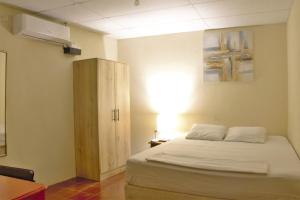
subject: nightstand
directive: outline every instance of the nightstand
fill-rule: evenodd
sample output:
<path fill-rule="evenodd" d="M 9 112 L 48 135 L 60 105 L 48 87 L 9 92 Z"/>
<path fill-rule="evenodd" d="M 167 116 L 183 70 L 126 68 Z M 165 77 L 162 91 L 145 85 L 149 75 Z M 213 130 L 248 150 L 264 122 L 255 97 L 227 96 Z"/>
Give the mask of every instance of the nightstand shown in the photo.
<path fill-rule="evenodd" d="M 151 148 L 159 145 L 168 141 L 169 140 L 156 140 L 154 139 L 148 142 L 149 143 Z"/>

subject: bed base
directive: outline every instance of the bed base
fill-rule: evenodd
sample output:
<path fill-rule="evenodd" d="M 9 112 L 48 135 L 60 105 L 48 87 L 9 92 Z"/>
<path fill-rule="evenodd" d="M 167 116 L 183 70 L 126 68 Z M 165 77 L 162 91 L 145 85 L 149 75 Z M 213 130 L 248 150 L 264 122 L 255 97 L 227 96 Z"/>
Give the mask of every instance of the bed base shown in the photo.
<path fill-rule="evenodd" d="M 241 197 L 237 199 L 231 199 L 217 198 L 201 196 L 189 194 L 168 191 L 151 188 L 142 187 L 128 184 L 126 184 L 125 187 L 126 200 L 247 200 L 279 200 L 300 200 L 300 197 L 291 196 L 289 197 L 262 197 L 258 196 L 254 198 L 247 198 Z"/>
<path fill-rule="evenodd" d="M 126 199 L 127 200 L 226 200 L 224 199 L 220 199 L 208 197 L 193 195 L 181 193 L 167 191 L 149 188 L 141 187 L 127 184 L 125 187 Z"/>

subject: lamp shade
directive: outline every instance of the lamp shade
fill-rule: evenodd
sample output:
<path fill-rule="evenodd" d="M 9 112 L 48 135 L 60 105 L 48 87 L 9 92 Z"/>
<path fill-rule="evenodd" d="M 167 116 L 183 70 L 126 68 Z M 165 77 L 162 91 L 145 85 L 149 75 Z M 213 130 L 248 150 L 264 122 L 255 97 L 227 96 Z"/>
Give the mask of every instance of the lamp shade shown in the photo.
<path fill-rule="evenodd" d="M 179 124 L 179 120 L 178 115 L 174 114 L 170 114 L 164 113 L 163 114 L 159 114 L 157 117 L 157 123 L 158 139 L 165 140 L 169 140 L 173 139 L 177 137 L 179 133 L 177 129 L 178 129 Z"/>

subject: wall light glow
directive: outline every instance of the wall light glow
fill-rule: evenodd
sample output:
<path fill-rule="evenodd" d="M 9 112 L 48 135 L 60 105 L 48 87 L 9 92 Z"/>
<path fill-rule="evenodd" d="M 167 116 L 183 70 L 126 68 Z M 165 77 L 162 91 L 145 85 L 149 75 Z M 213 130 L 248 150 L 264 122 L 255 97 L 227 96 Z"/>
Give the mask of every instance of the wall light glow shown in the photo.
<path fill-rule="evenodd" d="M 191 99 L 190 98 L 192 90 L 193 82 L 192 78 L 184 74 L 180 73 L 163 73 L 152 76 L 149 80 L 147 84 L 149 97 L 151 105 L 155 112 L 159 113 L 170 114 L 170 113 L 177 114 L 182 113 L 186 111 L 190 104 Z"/>

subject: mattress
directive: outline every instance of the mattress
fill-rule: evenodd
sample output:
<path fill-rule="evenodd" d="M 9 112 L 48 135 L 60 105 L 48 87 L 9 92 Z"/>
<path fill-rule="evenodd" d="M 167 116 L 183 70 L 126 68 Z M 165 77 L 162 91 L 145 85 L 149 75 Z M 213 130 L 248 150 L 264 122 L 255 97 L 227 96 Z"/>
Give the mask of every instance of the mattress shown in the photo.
<path fill-rule="evenodd" d="M 5 146 L 5 133 L 0 133 L 0 146 Z"/>
<path fill-rule="evenodd" d="M 128 184 L 136 186 L 169 191 L 217 198 L 249 200 L 252 199 L 274 200 L 278 199 L 300 199 L 300 161 L 291 145 L 285 137 L 279 136 L 269 136 L 265 144 L 234 142 L 215 141 L 193 140 L 187 140 L 183 137 L 174 140 L 150 149 L 132 156 L 128 161 L 127 170 L 127 180 Z M 267 174 L 257 174 L 229 172 L 197 169 L 166 164 L 146 161 L 146 158 L 152 155 L 160 153 L 183 154 L 189 155 L 199 151 L 199 155 L 204 157 L 208 155 L 225 159 L 244 159 L 267 162 L 269 166 L 269 170 Z"/>

